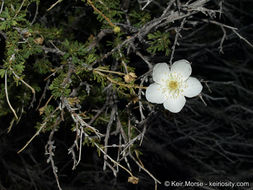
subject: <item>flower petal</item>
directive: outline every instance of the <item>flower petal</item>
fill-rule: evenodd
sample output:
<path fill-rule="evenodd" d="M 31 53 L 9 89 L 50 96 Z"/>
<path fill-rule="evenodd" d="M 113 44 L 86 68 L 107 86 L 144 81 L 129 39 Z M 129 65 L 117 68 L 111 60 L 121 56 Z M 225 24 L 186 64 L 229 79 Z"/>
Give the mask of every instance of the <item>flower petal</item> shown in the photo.
<path fill-rule="evenodd" d="M 176 113 L 180 112 L 184 106 L 186 102 L 186 100 L 184 96 L 182 95 L 175 98 L 171 98 L 173 97 L 168 98 L 163 104 L 164 107 L 171 112 Z"/>
<path fill-rule="evenodd" d="M 151 84 L 147 89 L 146 92 L 146 98 L 149 102 L 153 103 L 157 103 L 159 104 L 163 103 L 166 99 L 165 95 L 166 94 L 162 93 L 162 89 L 160 85 L 156 83 Z"/>
<path fill-rule="evenodd" d="M 193 77 L 190 77 L 186 80 L 188 81 L 185 81 L 187 87 L 184 90 L 183 94 L 187 97 L 191 98 L 198 95 L 198 94 L 202 91 L 203 87 L 199 80 Z"/>
<path fill-rule="evenodd" d="M 187 80 L 190 75 L 191 75 L 192 71 L 191 65 L 190 64 L 187 60 L 184 59 L 174 62 L 172 66 L 171 67 L 171 71 L 174 72 L 178 73 L 182 75 L 183 80 Z"/>
<path fill-rule="evenodd" d="M 170 69 L 167 63 L 159 63 L 155 65 L 153 69 L 153 75 L 152 73 L 153 79 L 156 83 L 162 84 L 168 79 L 170 71 Z"/>

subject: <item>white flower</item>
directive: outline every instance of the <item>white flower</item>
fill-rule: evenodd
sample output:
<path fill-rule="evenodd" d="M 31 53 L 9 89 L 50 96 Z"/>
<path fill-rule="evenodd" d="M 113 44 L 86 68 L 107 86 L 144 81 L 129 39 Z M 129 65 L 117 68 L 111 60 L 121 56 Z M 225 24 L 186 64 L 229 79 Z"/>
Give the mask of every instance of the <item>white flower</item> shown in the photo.
<path fill-rule="evenodd" d="M 179 113 L 184 106 L 186 102 L 185 96 L 186 97 L 190 98 L 198 95 L 202 90 L 202 86 L 198 79 L 194 78 L 195 77 L 190 77 L 192 70 L 190 63 L 186 60 L 180 60 L 173 63 L 171 67 L 165 63 L 160 63 L 155 65 L 152 73 L 153 79 L 155 83 L 151 84 L 146 91 L 146 98 L 149 102 L 153 103 L 162 104 L 168 110 L 174 113 Z"/>

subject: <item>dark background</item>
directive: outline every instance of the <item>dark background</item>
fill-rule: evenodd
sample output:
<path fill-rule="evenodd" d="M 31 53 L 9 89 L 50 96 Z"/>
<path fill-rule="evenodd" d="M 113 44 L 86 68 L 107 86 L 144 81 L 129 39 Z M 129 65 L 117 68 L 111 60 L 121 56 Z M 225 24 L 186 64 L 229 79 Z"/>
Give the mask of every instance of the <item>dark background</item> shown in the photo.
<path fill-rule="evenodd" d="M 252 48 L 227 28 L 227 37 L 223 45 L 223 53 L 220 53 L 218 47 L 223 33 L 219 26 L 201 22 L 201 28 L 197 24 L 194 36 L 191 31 L 183 31 L 179 40 L 180 45 L 176 50 L 174 60 L 185 58 L 192 62 L 193 75 L 201 80 L 204 87 L 202 94 L 207 106 L 198 97 L 188 100 L 184 109 L 179 114 L 171 114 L 162 107 L 158 105 L 147 121 L 147 130 L 144 142 L 139 150 L 143 153 L 140 158 L 147 169 L 163 183 L 157 189 L 187 189 L 183 187 L 167 187 L 163 185 L 164 181 L 198 181 L 214 181 L 253 182 L 253 176 L 253 116 L 253 52 Z M 7 130 L 12 116 L 0 117 L 0 190 L 14 190 L 31 189 L 49 190 L 57 188 L 50 164 L 48 164 L 44 152 L 48 137 L 47 133 L 39 135 L 20 155 L 16 153 L 36 131 L 34 127 L 39 114 L 32 109 L 22 118 L 20 123 L 7 134 Z M 154 182 L 145 172 L 139 172 L 137 167 L 132 164 L 134 173 L 139 179 L 139 184 L 134 185 L 127 182 L 128 174 L 122 170 L 116 179 L 110 170 L 103 171 L 103 158 L 98 156 L 94 148 L 85 146 L 83 150 L 82 161 L 75 171 L 71 171 L 73 162 L 67 151 L 74 139 L 74 135 L 62 124 L 61 128 L 55 135 L 55 142 L 57 146 L 54 159 L 58 169 L 59 179 L 64 190 L 99 189 L 111 190 L 138 189 L 154 189 Z M 218 21 L 238 28 L 237 32 L 252 43 L 253 37 L 253 4 L 251 0 L 224 0 L 224 15 Z M 46 22 L 48 26 L 57 25 L 64 25 L 65 20 L 75 8 L 81 6 L 80 2 L 65 1 L 48 13 L 44 10 L 51 5 L 52 1 L 43 1 L 40 5 L 38 22 Z M 78 41 L 82 41 L 89 36 L 90 31 L 83 29 L 96 20 L 96 16 L 87 18 L 87 15 L 92 15 L 93 9 L 85 7 L 84 12 L 69 29 Z M 137 73 L 147 69 L 145 64 L 133 55 L 131 62 L 137 69 Z M 150 58 L 153 64 L 170 59 L 162 55 L 157 55 Z M 31 16 L 35 7 L 31 6 Z M 199 14 L 199 23 L 203 16 Z M 3 39 L 0 47 L 4 47 Z M 243 187 L 237 189 L 249 189 Z M 154 7 L 149 8 L 150 12 Z M 191 189 L 199 189 L 195 187 Z"/>

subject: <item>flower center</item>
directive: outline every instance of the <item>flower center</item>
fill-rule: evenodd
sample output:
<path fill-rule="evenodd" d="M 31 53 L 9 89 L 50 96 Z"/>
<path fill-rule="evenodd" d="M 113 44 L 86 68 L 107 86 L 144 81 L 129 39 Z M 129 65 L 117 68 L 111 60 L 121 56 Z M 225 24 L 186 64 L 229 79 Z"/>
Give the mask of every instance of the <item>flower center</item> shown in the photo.
<path fill-rule="evenodd" d="M 178 89 L 178 85 L 179 86 L 177 81 L 169 81 L 168 86 L 168 88 L 172 91 Z"/>
<path fill-rule="evenodd" d="M 186 87 L 181 75 L 178 73 L 172 72 L 174 73 L 170 73 L 168 79 L 167 78 L 166 82 L 163 87 L 163 93 L 165 93 L 167 97 L 176 98 L 181 95 L 182 95 L 183 92 L 185 87 Z"/>

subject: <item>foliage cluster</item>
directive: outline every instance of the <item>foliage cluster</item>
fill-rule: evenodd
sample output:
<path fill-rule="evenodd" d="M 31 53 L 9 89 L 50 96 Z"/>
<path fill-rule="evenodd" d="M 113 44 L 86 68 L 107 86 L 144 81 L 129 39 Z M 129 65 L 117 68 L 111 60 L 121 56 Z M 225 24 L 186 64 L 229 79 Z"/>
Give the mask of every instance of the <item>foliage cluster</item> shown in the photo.
<path fill-rule="evenodd" d="M 107 146 L 111 146 L 108 140 L 112 132 L 121 139 L 111 138 L 118 144 L 124 143 L 127 148 L 120 147 L 117 151 L 123 153 L 123 158 L 128 162 L 124 155 L 129 153 L 138 159 L 137 142 L 141 142 L 143 138 L 143 131 L 136 128 L 136 122 L 143 121 L 144 116 L 131 117 L 132 107 L 140 101 L 143 88 L 143 76 L 137 78 L 135 72 L 147 75 L 142 71 L 135 71 L 135 65 L 130 62 L 130 55 L 141 48 L 133 45 L 129 46 L 127 40 L 132 43 L 132 35 L 151 20 L 156 13 L 144 10 L 140 12 L 137 2 L 129 2 L 125 4 L 119 0 L 109 1 L 81 1 L 69 3 L 58 1 L 54 4 L 49 1 L 30 0 L 16 1 L 6 0 L 2 1 L 0 14 L 1 22 L 0 28 L 1 34 L 1 43 L 3 44 L 0 73 L 2 79 L 0 94 L 2 98 L 0 104 L 0 116 L 14 117 L 10 121 L 8 132 L 10 132 L 22 121 L 22 117 L 32 111 L 36 115 L 31 122 L 38 129 L 35 134 L 18 153 L 25 151 L 27 147 L 34 139 L 38 135 L 43 132 L 50 132 L 46 152 L 56 178 L 57 178 L 57 170 L 52 157 L 54 151 L 51 138 L 54 132 L 65 126 L 76 133 L 76 138 L 73 138 L 73 146 L 69 147 L 69 152 L 73 157 L 73 170 L 78 165 L 81 159 L 81 150 L 83 145 L 91 144 L 97 148 L 99 154 L 103 151 L 105 158 L 104 169 L 107 165 L 112 168 L 123 168 L 135 179 L 132 173 L 120 164 L 119 156 L 115 162 L 110 156 L 110 161 L 107 161 Z M 142 49 L 140 54 L 154 54 L 158 51 L 166 51 L 167 56 L 169 52 L 169 33 L 156 32 L 147 36 L 146 50 Z M 126 18 L 132 25 L 120 24 L 125 22 Z M 113 169 L 115 175 L 119 172 Z"/>

